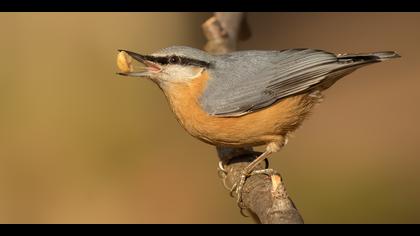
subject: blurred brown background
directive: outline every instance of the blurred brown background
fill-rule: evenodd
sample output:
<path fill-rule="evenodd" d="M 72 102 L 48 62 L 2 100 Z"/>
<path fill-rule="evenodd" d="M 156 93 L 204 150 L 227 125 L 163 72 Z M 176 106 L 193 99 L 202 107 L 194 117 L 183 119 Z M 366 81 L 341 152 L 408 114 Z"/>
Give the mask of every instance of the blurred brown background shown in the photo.
<path fill-rule="evenodd" d="M 116 55 L 119 48 L 148 53 L 172 45 L 185 45 L 200 48 L 206 43 L 199 26 L 212 14 L 208 13 L 1 13 L 0 66 L 0 223 L 251 223 L 252 219 L 241 217 L 234 201 L 222 186 L 216 171 L 217 159 L 214 148 L 191 137 L 179 126 L 159 89 L 149 81 L 133 78 L 123 78 L 116 75 Z M 420 125 L 419 87 L 420 83 L 420 13 L 249 13 L 248 19 L 253 35 L 249 41 L 240 43 L 240 49 L 280 49 L 302 47 L 318 48 L 337 53 L 394 50 L 403 55 L 400 59 L 377 64 L 361 69 L 340 81 L 327 92 L 325 100 L 290 141 L 286 148 L 271 159 L 271 165 L 282 172 L 289 192 L 307 223 L 420 223 Z"/>

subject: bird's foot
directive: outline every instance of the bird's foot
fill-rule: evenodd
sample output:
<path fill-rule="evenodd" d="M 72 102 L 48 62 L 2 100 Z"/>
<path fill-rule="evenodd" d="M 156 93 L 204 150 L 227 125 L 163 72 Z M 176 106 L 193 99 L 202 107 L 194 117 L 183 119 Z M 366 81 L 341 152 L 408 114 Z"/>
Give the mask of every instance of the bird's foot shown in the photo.
<path fill-rule="evenodd" d="M 250 173 L 246 173 L 244 170 L 241 174 L 239 181 L 235 183 L 234 184 L 230 190 L 230 193 L 231 197 L 234 197 L 234 193 L 236 194 L 237 200 L 237 204 L 240 209 L 240 212 L 242 216 L 248 217 L 244 212 L 245 209 L 246 211 L 246 208 L 243 203 L 242 200 L 242 190 L 247 178 L 250 176 Z"/>
<path fill-rule="evenodd" d="M 242 200 L 242 194 L 243 188 L 247 179 L 248 178 L 252 176 L 262 174 L 270 176 L 277 174 L 277 173 L 274 169 L 270 169 L 266 168 L 267 169 L 255 170 L 248 173 L 244 170 L 241 175 L 239 180 L 234 184 L 230 191 L 231 196 L 233 197 L 233 193 L 235 193 L 236 194 L 238 207 L 239 207 L 243 216 L 246 216 L 243 211 L 246 209 Z"/>
<path fill-rule="evenodd" d="M 221 161 L 219 161 L 217 170 L 218 170 L 219 177 L 222 179 L 222 182 L 225 189 L 230 190 L 232 189 L 226 184 L 227 174 L 228 174 L 226 170 L 223 165 L 223 162 Z"/>

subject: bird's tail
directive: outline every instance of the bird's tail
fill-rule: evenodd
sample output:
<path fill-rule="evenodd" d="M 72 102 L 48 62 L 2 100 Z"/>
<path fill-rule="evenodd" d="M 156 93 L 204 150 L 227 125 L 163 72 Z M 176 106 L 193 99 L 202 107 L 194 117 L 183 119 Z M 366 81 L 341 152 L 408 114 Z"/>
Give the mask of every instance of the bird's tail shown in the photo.
<path fill-rule="evenodd" d="M 337 56 L 338 68 L 330 72 L 326 80 L 321 83 L 320 88 L 326 89 L 333 85 L 337 80 L 352 72 L 361 67 L 371 64 L 391 59 L 401 57 L 396 52 L 390 51 L 383 51 L 385 52 L 380 52 L 357 54 L 338 54 Z"/>
<path fill-rule="evenodd" d="M 346 63 L 347 62 L 351 62 L 355 63 L 359 62 L 363 64 L 366 63 L 371 63 L 378 62 L 401 57 L 400 55 L 393 51 L 386 51 L 382 52 L 378 52 L 363 54 L 342 54 L 337 55 L 338 61 Z"/>
<path fill-rule="evenodd" d="M 349 73 L 359 68 L 367 65 L 392 59 L 401 57 L 400 55 L 393 51 L 385 51 L 381 52 L 366 53 L 352 54 L 338 54 L 337 57 L 338 67 L 336 71 L 340 73 L 340 71 L 345 74 L 347 74 L 346 71 L 349 71 Z"/>

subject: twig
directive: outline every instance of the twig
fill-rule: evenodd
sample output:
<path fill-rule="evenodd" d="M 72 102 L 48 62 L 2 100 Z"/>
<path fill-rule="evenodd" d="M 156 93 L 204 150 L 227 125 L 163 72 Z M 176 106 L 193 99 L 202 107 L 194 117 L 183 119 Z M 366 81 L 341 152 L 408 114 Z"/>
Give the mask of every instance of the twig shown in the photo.
<path fill-rule="evenodd" d="M 242 198 L 244 206 L 248 209 L 255 220 L 259 223 L 275 224 L 290 223 L 300 224 L 304 221 L 287 193 L 280 174 L 276 174 L 271 176 L 263 175 L 254 175 L 248 178 L 243 188 Z M 208 41 L 204 48 L 207 51 L 214 54 L 222 54 L 234 51 L 238 40 L 245 40 L 251 36 L 249 28 L 246 22 L 245 13 L 216 13 L 201 26 Z M 238 181 L 241 174 L 242 169 L 255 159 L 260 153 L 255 152 L 252 148 L 235 148 L 217 147 L 219 159 L 225 164 L 225 168 L 227 172 L 226 181 L 231 186 Z M 262 169 L 267 168 L 264 166 L 259 166 L 255 169 Z"/>

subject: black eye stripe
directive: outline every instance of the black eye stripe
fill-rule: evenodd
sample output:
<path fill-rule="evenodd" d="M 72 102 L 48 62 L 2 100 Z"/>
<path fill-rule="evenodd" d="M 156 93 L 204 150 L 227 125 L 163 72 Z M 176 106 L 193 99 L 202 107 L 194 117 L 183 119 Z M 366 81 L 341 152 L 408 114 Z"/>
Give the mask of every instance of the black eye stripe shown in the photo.
<path fill-rule="evenodd" d="M 210 63 L 203 61 L 189 58 L 180 56 L 176 56 L 174 55 L 172 56 L 159 57 L 151 56 L 144 56 L 145 59 L 150 61 L 155 62 L 159 64 L 165 65 L 169 64 L 188 65 L 202 67 L 206 68 L 210 66 Z M 172 57 L 176 57 L 176 59 L 171 59 Z"/>
<path fill-rule="evenodd" d="M 169 59 L 169 63 L 174 64 L 178 63 L 178 61 L 179 63 L 181 59 L 179 57 L 175 56 L 171 56 Z"/>
<path fill-rule="evenodd" d="M 182 57 L 180 57 L 181 60 L 180 61 L 182 65 L 190 65 L 202 67 L 207 68 L 210 66 L 210 63 L 204 61 L 198 60 Z"/>

